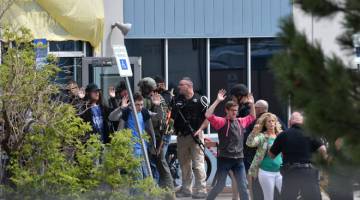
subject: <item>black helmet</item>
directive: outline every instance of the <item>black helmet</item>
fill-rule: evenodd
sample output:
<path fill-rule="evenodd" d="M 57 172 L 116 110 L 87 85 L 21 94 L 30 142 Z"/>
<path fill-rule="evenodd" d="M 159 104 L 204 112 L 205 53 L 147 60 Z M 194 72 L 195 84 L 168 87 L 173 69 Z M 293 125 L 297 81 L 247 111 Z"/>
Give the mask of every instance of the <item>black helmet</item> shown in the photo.
<path fill-rule="evenodd" d="M 159 76 L 155 76 L 154 79 L 157 84 L 162 83 L 164 83 L 164 79 Z"/>
<path fill-rule="evenodd" d="M 101 91 L 100 90 L 96 84 L 92 83 L 88 85 L 87 86 L 85 90 L 86 93 L 97 91 Z"/>
<path fill-rule="evenodd" d="M 230 95 L 238 97 L 247 96 L 249 92 L 247 86 L 243 84 L 237 84 L 233 86 L 230 90 Z"/>

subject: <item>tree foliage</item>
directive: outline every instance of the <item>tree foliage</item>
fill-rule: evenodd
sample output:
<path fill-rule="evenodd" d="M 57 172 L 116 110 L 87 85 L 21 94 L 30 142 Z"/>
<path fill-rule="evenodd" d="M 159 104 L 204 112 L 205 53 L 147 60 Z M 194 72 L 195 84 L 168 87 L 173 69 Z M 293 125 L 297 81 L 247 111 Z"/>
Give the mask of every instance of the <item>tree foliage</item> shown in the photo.
<path fill-rule="evenodd" d="M 295 108 L 304 110 L 306 117 L 306 126 L 313 133 L 326 137 L 330 144 L 334 144 L 337 139 L 341 138 L 346 142 L 342 149 L 343 154 L 351 157 L 346 161 L 342 161 L 344 165 L 350 161 L 354 164 L 360 163 L 360 139 L 359 135 L 360 125 L 360 75 L 359 71 L 352 69 L 344 64 L 338 56 L 334 55 L 325 55 L 322 50 L 318 42 L 312 43 L 308 41 L 305 34 L 297 31 L 292 19 L 290 17 L 281 21 L 281 33 L 279 33 L 280 40 L 285 47 L 283 51 L 274 57 L 271 64 L 278 82 L 278 87 L 282 96 L 287 97 L 290 95 L 292 104 Z M 294 1 L 299 4 L 304 11 L 320 18 L 325 17 L 330 17 L 336 13 L 340 13 L 344 14 L 344 22 L 343 20 L 344 33 L 337 38 L 344 49 L 348 49 L 353 47 L 353 42 L 352 37 L 360 31 L 360 1 L 354 0 L 341 1 L 319 0 Z"/>
<path fill-rule="evenodd" d="M 2 153 L 1 159 L 7 161 L 6 166 L 2 166 L 2 176 L 3 197 L 14 199 L 142 199 L 146 198 L 150 199 L 163 197 L 164 191 L 156 187 L 152 179 L 140 180 L 135 179 L 138 175 L 135 169 L 140 166 L 140 160 L 133 156 L 133 143 L 131 130 L 124 130 L 114 133 L 109 144 L 102 144 L 98 136 L 93 134 L 85 143 L 81 138 L 91 129 L 90 125 L 77 116 L 73 107 L 58 100 L 57 96 L 58 87 L 53 81 L 59 69 L 56 65 L 56 58 L 49 56 L 47 64 L 40 68 L 36 68 L 35 57 L 35 47 L 29 30 L 22 28 L 14 30 L 7 26 L 2 29 L 6 52 L 3 56 L 3 62 L 0 66 L 0 118 L 3 122 L 5 128 L 0 131 L 0 145 Z M 129 189 L 137 189 L 139 196 L 133 196 L 129 194 Z"/>

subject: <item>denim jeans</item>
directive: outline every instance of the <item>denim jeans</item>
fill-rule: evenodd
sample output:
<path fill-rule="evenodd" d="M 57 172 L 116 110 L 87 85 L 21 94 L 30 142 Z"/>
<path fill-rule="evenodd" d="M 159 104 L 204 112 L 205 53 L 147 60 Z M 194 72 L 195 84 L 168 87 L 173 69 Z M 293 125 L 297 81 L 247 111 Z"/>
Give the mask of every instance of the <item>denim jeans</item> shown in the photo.
<path fill-rule="evenodd" d="M 149 158 L 150 166 L 152 173 L 154 181 L 158 184 L 159 184 L 160 179 L 160 175 L 157 165 L 157 158 L 156 156 L 149 153 Z"/>
<path fill-rule="evenodd" d="M 244 163 L 242 159 L 238 159 L 219 157 L 218 160 L 217 178 L 217 182 L 216 184 L 209 193 L 207 198 L 208 200 L 212 200 L 216 198 L 219 193 L 222 192 L 223 188 L 224 188 L 226 183 L 226 179 L 228 175 L 230 170 L 232 170 L 234 174 L 237 184 L 238 190 L 240 194 L 240 199 L 243 200 L 249 200 L 249 195 L 247 189 L 247 181 Z"/>
<path fill-rule="evenodd" d="M 146 164 L 145 160 L 144 159 L 143 154 L 141 148 L 139 151 L 138 149 L 134 151 L 134 155 L 136 158 L 141 159 L 141 162 L 139 166 L 135 169 L 138 175 L 136 179 L 136 180 L 140 180 L 144 179 L 149 176 L 148 170 Z"/>
<path fill-rule="evenodd" d="M 162 155 L 161 156 L 165 158 L 169 145 L 171 141 L 171 135 L 164 135 L 162 139 L 162 140 L 164 144 L 163 143 L 162 153 L 161 151 Z"/>
<path fill-rule="evenodd" d="M 148 170 L 145 162 L 143 157 L 142 150 L 136 149 L 134 151 L 134 155 L 137 159 L 141 159 L 141 162 L 139 166 L 135 169 L 134 169 L 137 175 L 134 178 L 135 182 L 136 181 L 142 180 L 149 176 Z M 132 196 L 141 195 L 141 193 L 139 189 L 137 188 L 130 188 L 130 195 Z"/>

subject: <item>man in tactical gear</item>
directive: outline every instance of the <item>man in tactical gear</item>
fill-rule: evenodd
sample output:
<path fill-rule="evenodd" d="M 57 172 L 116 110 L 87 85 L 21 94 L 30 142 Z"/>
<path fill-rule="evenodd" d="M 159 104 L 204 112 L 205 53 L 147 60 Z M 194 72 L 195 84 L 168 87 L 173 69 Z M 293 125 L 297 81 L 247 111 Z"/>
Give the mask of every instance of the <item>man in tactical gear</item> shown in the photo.
<path fill-rule="evenodd" d="M 182 173 L 182 185 L 180 190 L 176 194 L 177 197 L 191 197 L 195 199 L 201 199 L 206 197 L 206 174 L 204 164 L 204 153 L 199 144 L 199 139 L 203 144 L 203 133 L 195 137 L 192 135 L 194 134 L 193 130 L 198 130 L 203 123 L 205 123 L 205 117 L 206 107 L 201 102 L 201 95 L 194 93 L 193 84 L 192 79 L 185 77 L 180 81 L 178 86 L 179 92 L 179 96 L 173 101 L 172 110 L 172 117 L 174 120 L 174 128 L 177 135 L 177 149 L 178 157 Z M 192 190 L 192 173 L 195 177 L 195 181 L 194 190 Z"/>
<path fill-rule="evenodd" d="M 154 129 L 157 147 L 156 152 L 152 152 L 149 156 L 154 177 L 158 183 L 160 187 L 169 189 L 173 190 L 174 188 L 173 181 L 168 163 L 166 162 L 165 155 L 163 147 L 162 142 L 166 136 L 166 117 L 168 109 L 168 105 L 166 103 L 164 98 L 160 94 L 155 92 L 157 87 L 155 80 L 149 77 L 144 77 L 138 84 L 141 92 L 144 97 L 144 107 L 151 112 L 151 119 Z"/>

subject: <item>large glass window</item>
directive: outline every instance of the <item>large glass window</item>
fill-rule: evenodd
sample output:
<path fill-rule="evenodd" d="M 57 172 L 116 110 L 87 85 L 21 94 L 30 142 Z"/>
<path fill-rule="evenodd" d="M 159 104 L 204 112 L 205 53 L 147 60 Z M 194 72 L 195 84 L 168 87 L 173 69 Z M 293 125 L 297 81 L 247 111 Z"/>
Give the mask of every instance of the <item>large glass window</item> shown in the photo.
<path fill-rule="evenodd" d="M 194 84 L 194 90 L 202 95 L 206 95 L 206 39 L 173 39 L 168 41 L 168 53 L 169 57 L 168 58 L 169 72 L 168 76 L 169 80 L 169 89 L 173 88 L 177 88 L 178 83 L 182 77 L 189 77 L 193 80 Z"/>
<path fill-rule="evenodd" d="M 66 51 L 83 51 L 83 42 L 81 41 L 50 41 L 49 44 L 49 49 L 51 52 Z"/>
<path fill-rule="evenodd" d="M 287 99 L 279 99 L 277 93 L 274 75 L 269 68 L 269 62 L 273 55 L 277 52 L 282 49 L 282 47 L 279 42 L 279 41 L 274 38 L 264 38 L 260 39 L 251 39 L 251 69 L 252 91 L 256 100 L 261 99 L 268 101 L 269 105 L 269 111 L 272 112 L 282 119 L 285 123 L 287 120 Z"/>
<path fill-rule="evenodd" d="M 229 91 L 232 86 L 238 83 L 242 83 L 246 85 L 247 81 L 247 39 L 242 39 L 229 38 L 227 39 L 210 39 L 210 78 L 211 82 L 210 85 L 211 103 L 216 97 L 217 93 L 219 89 L 223 88 Z M 219 115 L 223 115 L 224 111 L 224 105 L 222 104 L 217 108 L 215 113 Z"/>
<path fill-rule="evenodd" d="M 78 82 L 79 83 L 81 83 L 81 58 L 79 57 L 76 58 L 72 57 L 60 57 L 58 61 L 58 65 L 61 69 L 61 70 L 57 75 L 56 79 L 54 80 L 58 83 L 63 84 L 67 84 L 70 80 L 74 80 Z"/>
<path fill-rule="evenodd" d="M 142 77 L 150 77 L 159 76 L 164 77 L 164 47 L 163 40 L 157 39 L 126 39 L 125 42 L 128 53 L 128 56 L 133 57 L 141 57 L 142 59 Z"/>
<path fill-rule="evenodd" d="M 86 42 L 84 46 L 84 41 L 48 41 L 49 49 L 49 54 L 53 54 L 59 58 L 58 65 L 62 70 L 57 74 L 55 81 L 61 84 L 67 84 L 70 80 L 74 80 L 81 86 L 82 80 L 81 68 L 82 64 L 81 61 L 82 61 L 81 57 L 91 57 L 93 53 L 90 43 Z M 86 56 L 85 54 L 86 51 Z"/>

